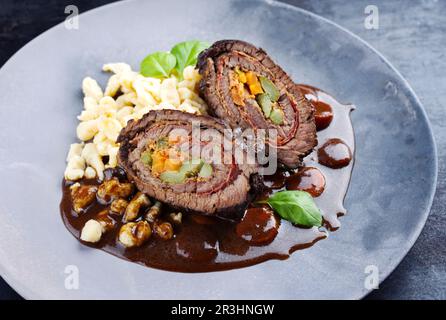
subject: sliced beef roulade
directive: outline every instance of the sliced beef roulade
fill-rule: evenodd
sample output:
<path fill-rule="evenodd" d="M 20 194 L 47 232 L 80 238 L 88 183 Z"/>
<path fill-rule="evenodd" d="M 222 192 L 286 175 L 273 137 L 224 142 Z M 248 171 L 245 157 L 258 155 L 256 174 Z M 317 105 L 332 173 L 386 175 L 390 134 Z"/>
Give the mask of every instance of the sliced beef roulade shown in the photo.
<path fill-rule="evenodd" d="M 224 135 L 224 130 L 229 128 L 223 121 L 205 116 L 199 116 L 172 110 L 150 111 L 140 121 L 130 121 L 120 134 L 118 140 L 120 147 L 118 159 L 119 163 L 126 171 L 129 178 L 134 182 L 140 191 L 163 202 L 171 205 L 176 208 L 234 219 L 236 215 L 243 214 L 244 209 L 255 194 L 258 183 L 258 176 L 254 173 L 258 171 L 257 164 L 242 164 L 236 163 L 233 153 L 234 143 Z M 199 130 L 198 136 L 193 127 Z M 257 183 L 250 187 L 253 180 Z"/>
<path fill-rule="evenodd" d="M 198 60 L 198 66 L 202 79 L 200 85 L 200 92 L 214 115 L 229 122 L 233 128 L 276 129 L 277 139 L 268 141 L 269 146 L 276 149 L 278 161 L 289 168 L 294 168 L 300 165 L 302 158 L 311 152 L 317 143 L 313 106 L 306 99 L 292 80 L 263 50 L 243 41 L 233 40 L 223 40 L 215 43 L 208 49 L 201 53 Z"/>

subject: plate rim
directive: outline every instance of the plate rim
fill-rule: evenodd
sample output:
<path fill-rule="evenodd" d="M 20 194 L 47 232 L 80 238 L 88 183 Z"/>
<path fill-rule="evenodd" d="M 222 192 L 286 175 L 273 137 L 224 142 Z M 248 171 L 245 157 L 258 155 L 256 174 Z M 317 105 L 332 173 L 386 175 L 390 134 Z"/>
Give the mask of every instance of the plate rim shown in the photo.
<path fill-rule="evenodd" d="M 402 253 L 395 265 L 383 274 L 380 273 L 379 284 L 382 284 L 397 268 L 412 248 L 423 230 L 430 214 L 437 187 L 438 173 L 438 153 L 437 146 L 431 123 L 425 108 L 410 84 L 407 80 L 386 57 L 366 41 L 356 34 L 335 22 L 317 14 L 297 6 L 275 0 L 249 0 L 252 1 L 263 2 L 269 6 L 283 8 L 297 12 L 328 24 L 340 30 L 360 43 L 366 48 L 379 57 L 401 81 L 407 91 L 407 94 L 413 98 L 414 102 L 419 108 L 427 126 L 428 134 L 431 140 L 433 156 L 433 178 L 429 190 L 430 196 L 426 208 L 420 217 L 422 222 L 418 224 L 405 246 L 400 252 Z M 22 297 L 27 300 L 42 299 L 48 299 L 29 288 L 19 279 L 8 273 L 0 260 L 0 275 L 7 284 Z M 5 72 L 4 69 L 10 64 L 12 60 L 35 41 L 37 41 L 59 28 L 63 27 L 65 20 L 48 29 L 29 41 L 11 56 L 0 68 L 0 76 Z M 142 0 L 121 0 L 90 9 L 79 14 L 79 17 L 89 15 L 101 10 L 109 9 L 111 7 L 124 5 L 130 2 L 136 2 Z M 367 289 L 358 296 L 351 299 L 362 299 L 372 292 L 373 289 Z"/>

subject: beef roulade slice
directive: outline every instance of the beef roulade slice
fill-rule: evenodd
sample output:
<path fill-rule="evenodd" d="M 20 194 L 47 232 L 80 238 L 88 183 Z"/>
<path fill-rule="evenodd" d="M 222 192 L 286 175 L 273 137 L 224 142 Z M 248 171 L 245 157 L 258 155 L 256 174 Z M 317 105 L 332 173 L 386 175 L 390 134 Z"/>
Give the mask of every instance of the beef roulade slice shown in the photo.
<path fill-rule="evenodd" d="M 121 132 L 118 138 L 120 145 L 118 160 L 130 179 L 134 182 L 140 191 L 177 209 L 234 219 L 238 218 L 255 195 L 260 181 L 257 174 L 258 168 L 256 164 L 249 161 L 245 164 L 236 162 L 233 153 L 234 143 L 224 133 L 225 129 L 231 128 L 222 121 L 206 116 L 199 116 L 172 110 L 151 111 L 138 121 L 131 120 Z M 199 127 L 199 135 L 194 131 Z"/>
<path fill-rule="evenodd" d="M 277 152 L 278 162 L 289 168 L 295 168 L 299 166 L 303 158 L 312 151 L 317 144 L 316 129 L 314 117 L 314 109 L 310 102 L 306 99 L 297 86 L 281 67 L 274 63 L 264 50 L 242 41 L 234 40 L 223 40 L 214 43 L 211 47 L 200 54 L 198 61 L 198 66 L 202 79 L 200 83 L 200 93 L 207 103 L 213 115 L 227 121 L 233 128 L 274 129 L 277 134 L 277 139 L 267 141 L 270 148 L 274 148 Z"/>

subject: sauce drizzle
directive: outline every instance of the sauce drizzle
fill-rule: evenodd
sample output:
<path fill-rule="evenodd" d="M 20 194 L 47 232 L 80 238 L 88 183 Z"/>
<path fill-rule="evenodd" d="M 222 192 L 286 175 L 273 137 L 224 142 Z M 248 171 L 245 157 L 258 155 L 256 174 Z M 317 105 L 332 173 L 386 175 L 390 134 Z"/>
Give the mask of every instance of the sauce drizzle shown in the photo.
<path fill-rule="evenodd" d="M 327 167 L 335 169 L 339 169 L 349 165 L 352 158 L 351 152 L 347 144 L 340 139 L 336 138 L 332 138 L 325 142 L 318 150 L 318 159 L 319 163 Z"/>

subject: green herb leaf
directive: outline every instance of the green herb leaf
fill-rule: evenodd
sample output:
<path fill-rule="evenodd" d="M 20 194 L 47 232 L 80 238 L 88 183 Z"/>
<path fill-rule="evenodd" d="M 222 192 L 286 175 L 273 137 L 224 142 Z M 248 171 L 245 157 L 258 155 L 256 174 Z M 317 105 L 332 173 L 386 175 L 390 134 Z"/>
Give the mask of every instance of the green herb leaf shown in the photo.
<path fill-rule="evenodd" d="M 166 52 L 156 52 L 151 54 L 144 58 L 144 59 L 141 63 L 140 72 L 143 76 L 160 78 L 165 77 L 169 77 L 171 72 L 175 66 L 177 62 L 175 57 L 173 54 Z"/>
<path fill-rule="evenodd" d="M 322 216 L 313 199 L 309 193 L 304 191 L 280 191 L 271 196 L 266 202 L 268 204 L 284 219 L 296 224 L 309 227 L 316 226 L 318 227 L 322 225 Z"/>
<path fill-rule="evenodd" d="M 206 42 L 199 41 L 193 40 L 195 41 L 190 41 L 182 42 L 177 44 L 171 49 L 171 53 L 175 56 L 176 60 L 176 64 L 175 68 L 179 76 L 182 77 L 182 74 L 185 67 L 193 65 L 196 65 L 198 56 L 201 52 L 210 46 L 210 44 Z"/>

